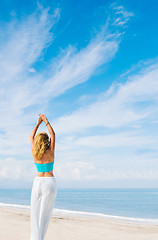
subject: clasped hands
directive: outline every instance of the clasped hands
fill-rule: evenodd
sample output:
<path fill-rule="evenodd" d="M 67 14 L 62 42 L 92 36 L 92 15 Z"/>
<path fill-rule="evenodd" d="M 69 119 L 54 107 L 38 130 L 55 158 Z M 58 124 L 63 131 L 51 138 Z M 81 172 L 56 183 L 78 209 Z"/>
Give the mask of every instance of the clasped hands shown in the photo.
<path fill-rule="evenodd" d="M 44 121 L 46 125 L 48 122 L 48 120 L 45 115 L 41 114 L 39 114 L 39 117 L 37 123 L 38 124 L 40 125 L 42 122 L 43 121 Z"/>

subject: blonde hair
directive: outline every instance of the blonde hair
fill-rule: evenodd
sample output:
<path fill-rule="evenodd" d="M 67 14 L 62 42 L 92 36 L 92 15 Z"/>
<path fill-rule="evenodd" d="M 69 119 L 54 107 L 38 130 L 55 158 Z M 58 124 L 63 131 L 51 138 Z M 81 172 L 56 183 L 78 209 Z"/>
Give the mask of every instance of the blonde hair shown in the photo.
<path fill-rule="evenodd" d="M 38 159 L 40 159 L 48 148 L 49 148 L 49 137 L 47 133 L 45 132 L 42 132 L 38 133 L 34 139 L 34 148 L 33 155 Z"/>

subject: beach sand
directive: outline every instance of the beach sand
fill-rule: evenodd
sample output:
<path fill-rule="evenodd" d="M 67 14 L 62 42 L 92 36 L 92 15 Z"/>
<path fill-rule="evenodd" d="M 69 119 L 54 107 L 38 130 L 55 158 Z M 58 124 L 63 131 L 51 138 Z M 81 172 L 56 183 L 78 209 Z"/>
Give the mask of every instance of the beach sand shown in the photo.
<path fill-rule="evenodd" d="M 98 217 L 94 217 L 84 216 L 59 214 L 53 212 L 48 228 L 45 238 L 45 240 L 108 240 L 158 240 L 158 224 L 140 223 L 136 223 L 119 220 L 103 219 Z M 30 209 L 20 209 L 4 207 L 0 207 L 0 240 L 30 240 Z"/>

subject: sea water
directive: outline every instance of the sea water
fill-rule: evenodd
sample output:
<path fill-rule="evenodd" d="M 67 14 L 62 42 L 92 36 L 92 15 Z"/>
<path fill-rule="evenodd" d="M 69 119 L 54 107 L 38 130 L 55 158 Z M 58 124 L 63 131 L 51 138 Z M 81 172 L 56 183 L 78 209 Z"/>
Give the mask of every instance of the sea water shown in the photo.
<path fill-rule="evenodd" d="M 115 189 L 57 189 L 57 194 L 54 206 L 54 211 L 59 212 L 73 214 L 82 214 L 92 216 L 109 217 L 121 219 L 130 220 L 158 223 L 158 189 L 155 188 L 151 189 L 120 189 Z M 0 189 L 0 206 L 5 206 L 21 208 L 30 208 L 31 189 Z"/>

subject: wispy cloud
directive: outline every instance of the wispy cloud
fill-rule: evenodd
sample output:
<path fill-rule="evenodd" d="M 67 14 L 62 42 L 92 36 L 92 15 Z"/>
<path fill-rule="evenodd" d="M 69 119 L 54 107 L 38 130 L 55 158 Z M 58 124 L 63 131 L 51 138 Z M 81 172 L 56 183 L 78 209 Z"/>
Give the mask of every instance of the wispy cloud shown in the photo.
<path fill-rule="evenodd" d="M 29 71 L 34 63 L 39 60 L 43 53 L 43 50 L 47 47 L 49 43 L 53 41 L 53 37 L 50 31 L 54 24 L 58 21 L 59 17 L 59 12 L 51 15 L 48 14 L 48 9 L 43 9 L 45 10 L 38 11 L 30 16 L 29 16 L 21 21 L 16 20 L 3 26 L 3 38 L 1 39 L 0 56 L 0 68 L 1 90 L 0 100 L 1 112 L 1 117 L 0 121 L 1 125 L 1 129 L 6 131 L 10 127 L 16 127 L 20 120 L 20 116 L 23 114 L 23 110 L 27 107 L 33 104 L 32 97 L 34 94 L 35 85 L 38 91 L 38 79 L 31 75 Z"/>
<path fill-rule="evenodd" d="M 134 17 L 134 13 L 132 12 L 127 11 L 124 6 L 121 6 L 116 3 L 116 2 L 114 2 L 110 5 L 111 7 L 115 12 L 115 22 L 114 20 L 113 25 L 120 25 L 122 27 L 127 27 L 126 23 L 130 20 L 133 15 Z"/>
<path fill-rule="evenodd" d="M 88 147 L 95 149 L 105 148 L 103 149 L 109 148 L 134 147 L 138 148 L 139 147 L 145 146 L 149 148 L 150 147 L 155 145 L 155 149 L 156 147 L 157 141 L 158 139 L 153 137 L 154 136 L 147 136 L 145 137 L 144 135 L 140 136 L 137 132 L 134 134 L 134 131 L 128 132 L 123 132 L 115 134 L 99 135 L 94 136 L 90 136 L 80 137 L 75 141 L 75 138 L 72 142 L 77 145 L 77 146 Z M 73 147 L 73 143 L 72 144 Z"/>
<path fill-rule="evenodd" d="M 50 30 L 59 21 L 60 15 L 60 10 L 56 9 L 53 14 L 49 14 L 47 9 L 37 9 L 37 11 L 31 15 L 24 17 L 20 20 L 14 18 L 14 20 L 1 26 L 1 30 L 4 34 L 1 34 L 0 59 L 0 82 L 1 80 L 0 99 L 1 116 L 0 120 L 1 144 L 0 154 L 3 156 L 14 155 L 23 155 L 27 148 L 29 132 L 29 120 L 31 117 L 31 111 L 28 115 L 26 109 L 27 108 L 35 103 L 33 96 L 36 88 L 37 92 L 40 79 L 38 79 L 39 73 L 35 78 L 32 74 L 33 65 L 35 62 L 39 61 L 42 56 L 43 58 L 43 50 L 47 48 L 52 41 L 54 37 Z"/>
<path fill-rule="evenodd" d="M 96 39 L 90 42 L 86 48 L 78 52 L 74 48 L 70 47 L 66 52 L 66 54 L 63 58 L 59 60 L 59 64 L 56 69 L 57 69 L 55 75 L 46 81 L 44 85 L 44 92 L 46 92 L 46 97 L 49 94 L 54 97 L 65 92 L 67 89 L 71 88 L 76 85 L 82 83 L 86 81 L 94 74 L 96 69 L 106 63 L 110 61 L 115 55 L 118 49 L 118 44 L 117 40 L 114 35 L 111 40 L 102 39 Z"/>
<path fill-rule="evenodd" d="M 125 84 L 113 84 L 111 88 L 109 89 L 108 94 L 101 94 L 99 100 L 94 103 L 77 110 L 70 115 L 64 116 L 56 120 L 55 125 L 56 130 L 58 133 L 67 132 L 77 132 L 84 131 L 84 129 L 92 127 L 108 127 L 112 128 L 124 126 L 128 126 L 133 123 L 137 122 L 146 118 L 158 110 L 156 106 L 152 104 L 158 102 L 158 81 L 157 77 L 158 73 L 158 64 L 156 63 L 143 69 L 135 75 L 129 75 L 126 80 Z M 143 106 L 143 102 L 148 102 L 148 103 Z"/>
<path fill-rule="evenodd" d="M 48 9 L 44 9 L 37 11 L 33 14 L 27 17 L 20 21 L 16 19 L 2 27 L 3 31 L 3 37 L 1 38 L 0 57 L 0 63 L 1 69 L 0 74 L 1 82 L 13 82 L 21 81 L 21 74 L 25 74 L 23 77 L 23 81 L 26 77 L 26 74 L 31 65 L 37 61 L 41 56 L 43 54 L 43 50 L 53 41 L 53 35 L 50 31 L 54 24 L 59 20 L 60 12 L 53 14 L 52 15 L 48 14 Z"/>

